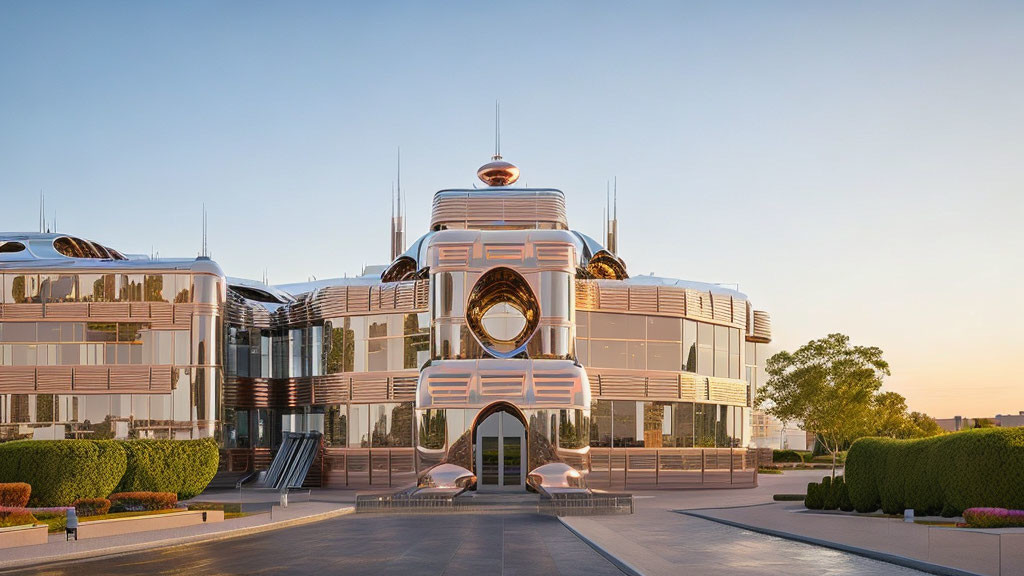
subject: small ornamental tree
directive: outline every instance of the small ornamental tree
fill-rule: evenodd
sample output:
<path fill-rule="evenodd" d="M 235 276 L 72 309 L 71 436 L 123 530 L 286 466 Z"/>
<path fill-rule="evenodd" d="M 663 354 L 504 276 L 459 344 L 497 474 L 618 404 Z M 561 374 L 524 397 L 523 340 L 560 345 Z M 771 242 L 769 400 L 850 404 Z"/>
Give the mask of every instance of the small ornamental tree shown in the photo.
<path fill-rule="evenodd" d="M 768 381 L 758 392 L 756 404 L 768 413 L 784 421 L 801 421 L 803 429 L 814 434 L 818 442 L 832 456 L 832 476 L 834 479 L 838 452 L 855 439 L 870 432 L 874 423 L 873 398 L 881 386 L 883 377 L 890 374 L 888 363 L 882 358 L 882 350 L 876 347 L 851 346 L 848 336 L 836 333 L 807 343 L 793 352 L 782 351 L 769 358 L 766 365 Z"/>

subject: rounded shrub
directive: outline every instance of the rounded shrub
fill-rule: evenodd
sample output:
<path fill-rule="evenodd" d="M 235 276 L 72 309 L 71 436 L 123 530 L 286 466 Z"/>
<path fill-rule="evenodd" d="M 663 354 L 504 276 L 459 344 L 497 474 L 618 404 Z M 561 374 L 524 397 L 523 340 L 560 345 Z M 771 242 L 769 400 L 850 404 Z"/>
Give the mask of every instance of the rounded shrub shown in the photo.
<path fill-rule="evenodd" d="M 820 484 L 822 503 L 822 509 L 827 510 L 835 510 L 837 507 L 834 497 L 832 480 L 831 477 L 825 476 Z"/>
<path fill-rule="evenodd" d="M 110 499 L 102 498 L 83 498 L 75 501 L 73 505 L 78 516 L 83 517 L 104 515 L 109 512 L 111 505 Z"/>
<path fill-rule="evenodd" d="M 805 507 L 811 510 L 821 510 L 824 506 L 824 498 L 821 485 L 818 483 L 810 482 L 807 487 L 807 493 L 804 502 Z"/>
<path fill-rule="evenodd" d="M 772 457 L 773 463 L 802 463 L 803 459 L 800 453 L 794 450 L 773 450 Z"/>
<path fill-rule="evenodd" d="M 30 497 L 31 487 L 29 484 L 22 482 L 15 482 L 13 483 L 0 483 L 0 507 L 23 508 L 27 505 Z"/>
<path fill-rule="evenodd" d="M 200 494 L 214 477 L 218 469 L 219 453 L 215 440 L 208 438 L 197 440 L 130 440 L 121 442 L 127 456 L 126 471 L 117 487 L 117 492 L 168 492 L 176 494 L 178 499 L 185 500 Z"/>
<path fill-rule="evenodd" d="M 115 489 L 124 474 L 126 466 L 125 450 L 116 442 L 84 440 L 27 440 L 0 444 L 0 482 L 23 482 L 31 485 L 30 506 L 67 506 L 80 498 L 103 498 Z"/>
<path fill-rule="evenodd" d="M 843 476 L 838 476 L 833 483 L 833 490 L 835 503 L 839 510 L 848 512 L 854 510 L 853 506 L 850 500 L 848 487 Z"/>

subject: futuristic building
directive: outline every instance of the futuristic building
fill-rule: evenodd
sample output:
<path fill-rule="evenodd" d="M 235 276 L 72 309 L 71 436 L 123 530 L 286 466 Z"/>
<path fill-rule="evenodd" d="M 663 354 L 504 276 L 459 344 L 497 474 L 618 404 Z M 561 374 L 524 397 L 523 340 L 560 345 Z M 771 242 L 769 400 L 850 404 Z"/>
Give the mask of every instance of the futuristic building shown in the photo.
<path fill-rule="evenodd" d="M 213 261 L 132 258 L 90 242 L 56 233 L 0 235 L 0 434 L 6 437 L 217 437 L 223 446 L 221 469 L 227 473 L 266 468 L 283 432 L 322 431 L 325 443 L 308 483 L 336 486 L 407 485 L 425 479 L 436 464 L 456 465 L 475 473 L 479 490 L 522 490 L 529 472 L 554 461 L 569 464 L 594 486 L 750 485 L 756 482 L 756 463 L 751 445 L 751 403 L 759 367 L 759 345 L 770 341 L 770 320 L 741 293 L 715 285 L 646 276 L 631 277 L 616 250 L 617 220 L 610 218 L 605 245 L 568 227 L 564 194 L 557 189 L 515 187 L 519 170 L 497 156 L 477 172 L 487 188 L 440 190 L 434 197 L 429 230 L 404 250 L 404 217 L 400 207 L 392 225 L 392 263 L 358 277 L 279 287 L 226 277 Z"/>

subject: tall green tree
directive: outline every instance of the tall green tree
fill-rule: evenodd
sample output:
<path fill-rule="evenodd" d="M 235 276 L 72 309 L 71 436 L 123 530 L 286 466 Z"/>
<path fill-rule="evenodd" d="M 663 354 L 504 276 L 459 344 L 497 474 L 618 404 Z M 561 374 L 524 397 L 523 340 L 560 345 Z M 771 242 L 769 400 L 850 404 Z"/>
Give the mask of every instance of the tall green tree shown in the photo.
<path fill-rule="evenodd" d="M 896 392 L 888 391 L 877 394 L 872 398 L 874 427 L 873 435 L 894 438 L 906 438 L 913 437 L 912 425 L 909 420 L 907 413 L 907 406 L 905 397 Z"/>
<path fill-rule="evenodd" d="M 909 413 L 908 417 L 913 424 L 917 431 L 917 437 L 928 437 L 946 433 L 939 425 L 935 419 L 921 412 L 914 411 Z"/>
<path fill-rule="evenodd" d="M 768 381 L 758 392 L 756 403 L 768 413 L 784 421 L 800 421 L 802 429 L 811 432 L 832 457 L 832 475 L 834 478 L 838 452 L 856 438 L 869 433 L 873 422 L 873 398 L 882 385 L 883 377 L 890 374 L 889 365 L 882 357 L 882 349 L 875 347 L 851 346 L 848 336 L 837 333 L 811 341 L 792 352 L 782 351 L 769 358 L 766 365 Z"/>
<path fill-rule="evenodd" d="M 889 391 L 876 394 L 873 399 L 874 421 L 872 435 L 902 439 L 929 437 L 944 433 L 935 420 L 927 415 L 919 412 L 908 412 L 905 398 L 896 392 Z"/>

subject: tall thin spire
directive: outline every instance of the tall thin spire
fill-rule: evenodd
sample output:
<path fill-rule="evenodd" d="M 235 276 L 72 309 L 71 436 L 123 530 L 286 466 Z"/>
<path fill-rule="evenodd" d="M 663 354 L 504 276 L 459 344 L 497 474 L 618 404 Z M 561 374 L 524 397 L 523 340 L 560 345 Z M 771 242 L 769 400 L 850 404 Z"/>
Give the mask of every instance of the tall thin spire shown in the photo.
<path fill-rule="evenodd" d="M 617 255 L 617 242 L 618 238 L 617 231 L 617 177 L 615 177 L 611 186 L 606 180 L 606 204 L 605 213 L 606 229 L 605 233 L 606 243 L 606 249 L 612 253 Z"/>
<path fill-rule="evenodd" d="M 405 251 L 405 214 L 402 203 L 403 195 L 401 188 L 401 162 L 400 147 L 397 148 L 397 156 L 396 173 L 397 189 L 393 182 L 392 190 L 391 245 L 391 260 L 393 261 Z"/>
<path fill-rule="evenodd" d="M 496 100 L 495 117 L 495 153 L 492 159 L 496 161 L 502 159 L 500 147 L 500 101 Z"/>
<path fill-rule="evenodd" d="M 39 232 L 41 233 L 45 232 L 45 199 L 42 190 L 40 190 L 39 221 Z"/>
<path fill-rule="evenodd" d="M 208 253 L 207 222 L 207 212 L 205 207 L 205 203 L 203 203 L 202 208 L 202 236 L 201 253 L 201 257 L 208 257 Z"/>

